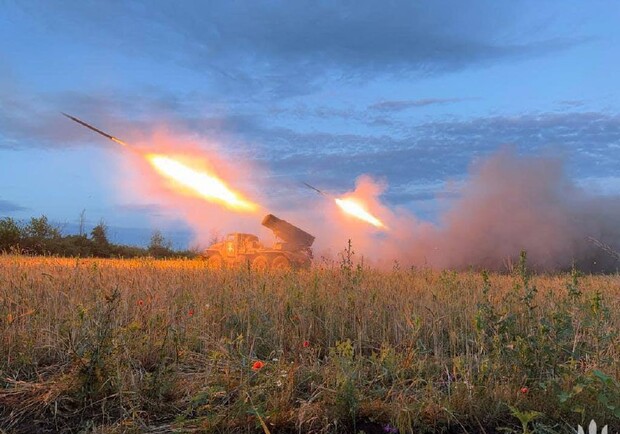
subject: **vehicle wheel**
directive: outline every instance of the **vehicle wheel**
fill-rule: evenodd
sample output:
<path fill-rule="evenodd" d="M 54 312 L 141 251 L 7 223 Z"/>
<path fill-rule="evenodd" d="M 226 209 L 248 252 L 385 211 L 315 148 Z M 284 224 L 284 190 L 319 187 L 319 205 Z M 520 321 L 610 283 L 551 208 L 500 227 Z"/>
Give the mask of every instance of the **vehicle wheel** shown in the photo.
<path fill-rule="evenodd" d="M 272 263 L 272 269 L 277 270 L 288 270 L 291 268 L 291 264 L 289 259 L 287 257 L 280 255 L 275 258 Z"/>
<path fill-rule="evenodd" d="M 223 267 L 223 261 L 224 263 L 222 256 L 216 253 L 207 258 L 207 267 L 211 269 L 222 269 Z"/>
<path fill-rule="evenodd" d="M 268 269 L 269 265 L 268 260 L 266 256 L 260 255 L 255 258 L 252 262 L 252 269 L 256 271 L 265 271 Z"/>

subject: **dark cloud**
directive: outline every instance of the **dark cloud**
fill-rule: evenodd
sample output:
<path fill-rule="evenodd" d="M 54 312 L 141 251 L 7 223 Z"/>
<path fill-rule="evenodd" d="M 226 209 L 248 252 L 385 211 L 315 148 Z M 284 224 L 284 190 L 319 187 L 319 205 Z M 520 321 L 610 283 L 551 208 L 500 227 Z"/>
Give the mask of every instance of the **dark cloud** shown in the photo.
<path fill-rule="evenodd" d="M 218 83 L 217 90 L 226 95 L 233 93 L 249 98 L 306 94 L 320 88 L 326 81 L 353 80 L 379 74 L 435 74 L 508 59 L 527 58 L 573 46 L 582 41 L 562 39 L 539 32 L 531 37 L 525 29 L 532 28 L 532 19 L 510 3 L 503 3 L 501 8 L 491 1 L 476 1 L 465 4 L 452 1 L 418 2 L 394 0 L 385 4 L 371 1 L 341 2 L 283 1 L 257 2 L 248 0 L 239 2 L 224 1 L 184 3 L 158 2 L 123 2 L 111 7 L 106 3 L 83 2 L 62 8 L 55 5 L 24 6 L 28 14 L 38 18 L 41 26 L 53 32 L 73 37 L 77 34 L 86 41 L 97 43 L 99 47 L 165 63 L 176 63 L 196 70 Z"/>
<path fill-rule="evenodd" d="M 566 156 L 573 163 L 577 163 L 582 175 L 586 173 L 611 174 L 615 173 L 620 162 L 620 115 L 602 112 L 568 112 L 558 113 L 525 114 L 517 116 L 504 116 L 484 117 L 467 120 L 438 121 L 419 125 L 412 128 L 412 132 L 439 142 L 444 150 L 462 156 L 471 156 L 470 151 L 488 153 L 503 144 L 512 144 L 530 152 L 535 152 L 547 148 L 552 148 Z"/>
<path fill-rule="evenodd" d="M 10 213 L 27 210 L 28 208 L 22 206 L 14 202 L 6 200 L 0 199 L 0 213 Z"/>
<path fill-rule="evenodd" d="M 363 172 L 388 180 L 390 187 L 386 195 L 391 204 L 407 203 L 418 199 L 408 193 L 392 194 L 392 189 L 398 190 L 407 186 L 431 184 L 451 179 L 459 179 L 466 172 L 469 162 L 489 155 L 502 145 L 511 144 L 518 153 L 527 155 L 552 154 L 565 159 L 572 174 L 576 176 L 617 176 L 617 169 L 620 165 L 620 116 L 604 113 L 587 112 L 583 113 L 548 113 L 506 117 L 476 118 L 469 120 L 449 120 L 429 122 L 410 127 L 408 136 L 311 133 L 301 133 L 286 129 L 268 129 L 251 132 L 265 145 L 262 154 L 263 162 L 275 172 L 296 180 L 304 180 L 322 187 L 343 191 L 351 188 L 354 179 Z"/>
<path fill-rule="evenodd" d="M 575 108 L 584 106 L 586 102 L 585 100 L 562 100 L 564 101 L 559 101 L 559 105 L 570 108 Z"/>
<path fill-rule="evenodd" d="M 466 98 L 424 98 L 426 99 L 408 100 L 401 100 L 383 101 L 370 105 L 367 109 L 385 112 L 397 112 L 412 108 L 434 105 L 441 105 L 459 102 L 466 100 Z"/>
<path fill-rule="evenodd" d="M 106 141 L 62 116 L 61 112 L 67 112 L 113 135 L 126 140 L 139 139 L 142 132 L 152 132 L 155 127 L 174 127 L 179 133 L 197 131 L 205 135 L 217 135 L 229 131 L 246 129 L 246 123 L 252 122 L 251 118 L 238 114 L 228 114 L 218 105 L 207 104 L 208 98 L 201 94 L 174 94 L 164 91 L 142 88 L 130 93 L 114 89 L 104 89 L 88 94 L 75 91 L 37 93 L 15 90 L 0 89 L 0 100 L 4 101 L 0 106 L 0 147 L 13 149 L 39 147 L 63 148 L 91 143 L 103 146 L 109 146 Z M 203 108 L 212 106 L 212 111 L 208 112 Z M 202 113 L 198 118 L 195 113 Z"/>
<path fill-rule="evenodd" d="M 319 119 L 317 120 L 336 119 L 341 119 L 349 121 L 355 121 L 368 126 L 395 126 L 398 122 L 390 115 L 412 108 L 419 108 L 436 105 L 444 105 L 473 100 L 478 98 L 467 98 L 455 97 L 453 98 L 428 98 L 408 100 L 385 100 L 370 105 L 365 108 L 360 108 L 351 106 L 343 108 L 337 108 L 325 106 L 309 106 L 305 104 L 298 103 L 292 106 L 275 106 L 268 109 L 268 113 L 271 115 L 300 120 Z"/>

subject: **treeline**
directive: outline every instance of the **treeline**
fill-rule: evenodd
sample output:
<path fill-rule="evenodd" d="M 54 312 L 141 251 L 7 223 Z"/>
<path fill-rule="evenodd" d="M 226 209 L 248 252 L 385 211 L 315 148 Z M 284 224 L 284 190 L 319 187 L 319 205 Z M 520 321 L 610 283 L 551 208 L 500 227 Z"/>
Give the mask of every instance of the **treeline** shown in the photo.
<path fill-rule="evenodd" d="M 154 231 L 149 244 L 146 248 L 111 243 L 108 239 L 108 228 L 102 221 L 87 234 L 81 229 L 79 235 L 63 235 L 61 230 L 49 222 L 47 217 L 43 215 L 37 218 L 33 217 L 27 223 L 8 217 L 0 219 L 0 252 L 9 252 L 34 255 L 55 255 L 69 257 L 99 257 L 104 258 L 119 257 L 128 258 L 149 256 L 159 258 L 195 257 L 197 252 L 187 251 L 177 251 L 172 248 L 172 243 L 166 239 L 159 231 Z"/>

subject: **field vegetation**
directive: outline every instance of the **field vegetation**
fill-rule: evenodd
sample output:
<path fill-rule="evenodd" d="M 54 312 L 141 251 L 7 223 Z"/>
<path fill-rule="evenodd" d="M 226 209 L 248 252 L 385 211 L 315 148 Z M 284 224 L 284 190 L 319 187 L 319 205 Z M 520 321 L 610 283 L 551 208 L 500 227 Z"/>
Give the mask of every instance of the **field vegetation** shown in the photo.
<path fill-rule="evenodd" d="M 565 433 L 594 419 L 616 433 L 620 416 L 620 275 L 581 275 L 576 271 L 559 275 L 530 275 L 524 254 L 512 273 L 496 274 L 405 269 L 395 265 L 392 271 L 378 271 L 355 264 L 351 249 L 344 252 L 339 263 L 317 265 L 309 270 L 259 273 L 249 269 L 209 270 L 201 260 L 109 259 L 78 259 L 0 255 L 0 430 L 7 432 L 280 432 L 353 433 L 466 432 Z"/>

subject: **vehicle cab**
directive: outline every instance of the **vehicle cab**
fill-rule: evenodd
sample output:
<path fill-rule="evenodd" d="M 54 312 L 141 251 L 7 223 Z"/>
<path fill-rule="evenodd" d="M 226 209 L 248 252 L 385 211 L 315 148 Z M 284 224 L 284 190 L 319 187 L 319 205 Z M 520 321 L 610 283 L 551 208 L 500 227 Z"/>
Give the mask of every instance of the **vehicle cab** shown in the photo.
<path fill-rule="evenodd" d="M 239 255 L 254 253 L 261 246 L 257 236 L 251 234 L 239 233 L 235 233 L 231 234 L 228 234 L 225 241 L 225 254 L 229 257 L 235 257 Z"/>

